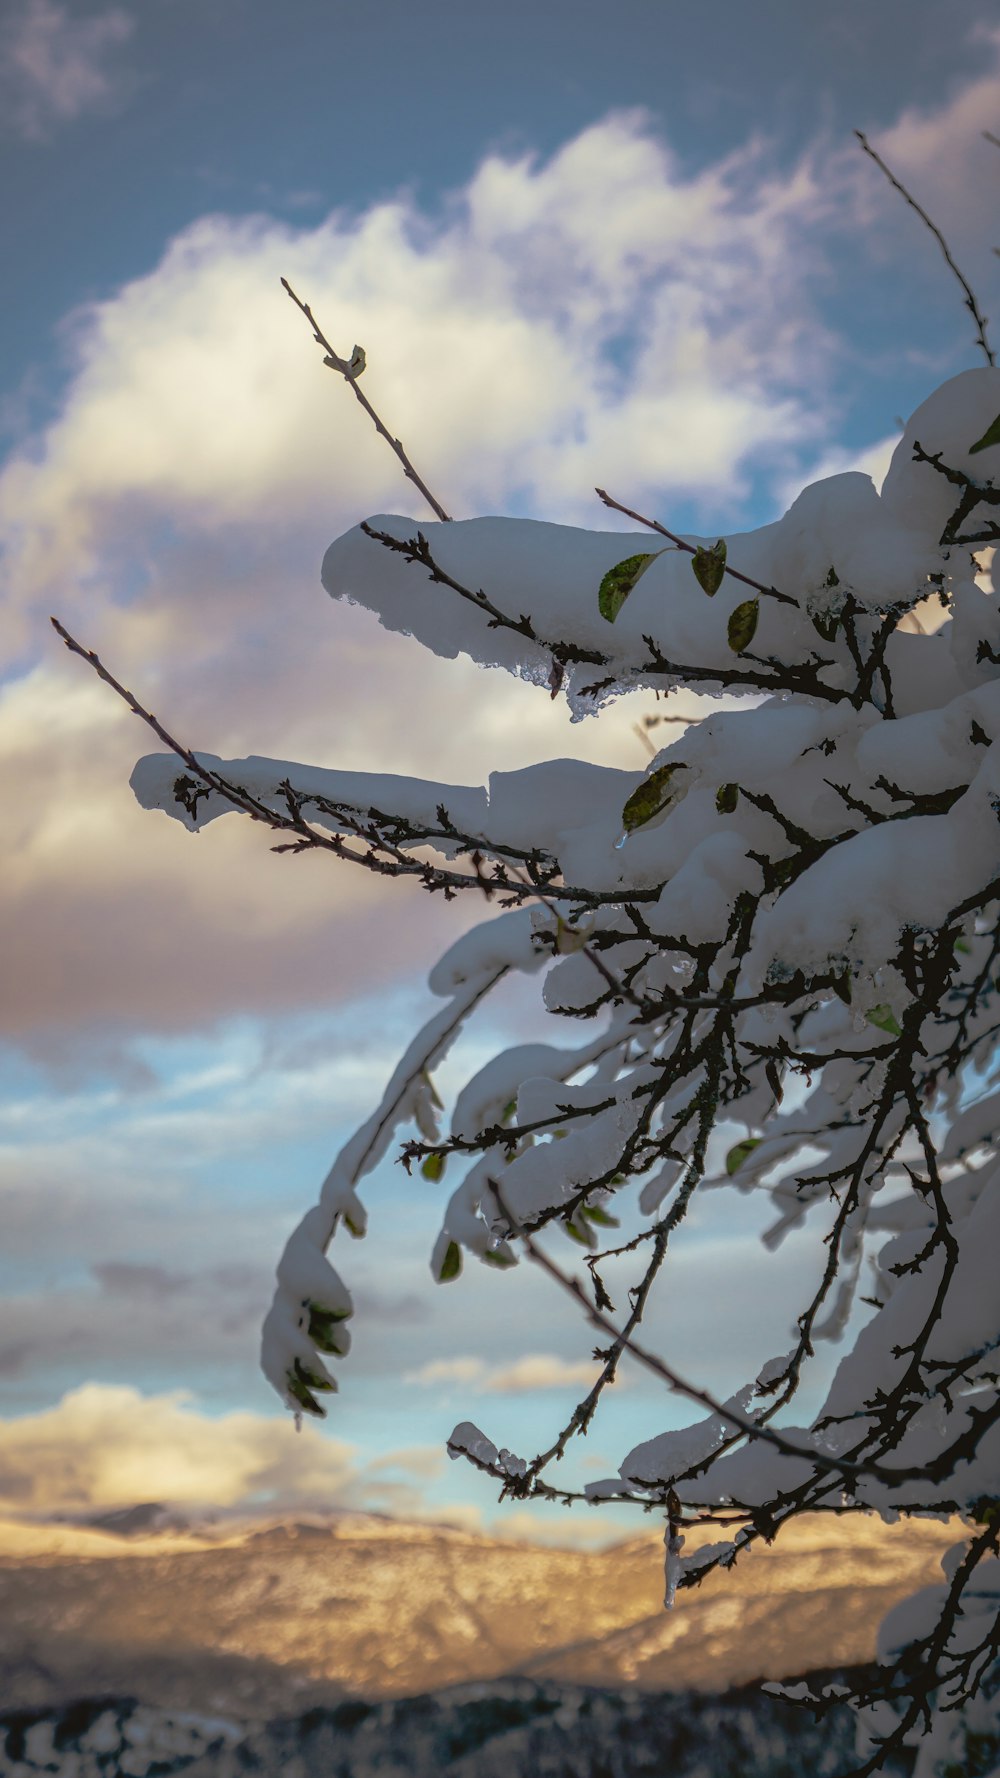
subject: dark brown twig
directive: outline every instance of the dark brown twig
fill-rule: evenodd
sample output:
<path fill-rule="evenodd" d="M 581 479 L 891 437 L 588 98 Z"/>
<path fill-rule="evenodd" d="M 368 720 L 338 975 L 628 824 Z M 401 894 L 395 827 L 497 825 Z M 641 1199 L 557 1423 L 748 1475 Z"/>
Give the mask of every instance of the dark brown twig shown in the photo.
<path fill-rule="evenodd" d="M 647 528 L 666 537 L 681 551 L 694 555 L 697 547 L 671 531 L 658 521 L 644 516 L 620 503 L 601 488 L 594 488 L 598 498 L 609 508 L 619 512 Z M 750 587 L 762 595 L 797 608 L 800 603 L 792 596 L 782 592 L 772 586 L 767 586 L 726 564 L 724 571 L 726 575 Z"/>
<path fill-rule="evenodd" d="M 891 170 L 883 159 L 871 146 L 863 132 L 855 130 L 855 134 L 863 150 L 879 168 L 892 186 L 915 212 L 937 241 L 947 264 L 963 290 L 965 305 L 972 315 L 976 325 L 977 343 L 983 352 L 990 367 L 995 367 L 995 356 L 989 344 L 986 332 L 986 319 L 981 312 L 974 292 L 956 263 L 941 231 Z"/>
<path fill-rule="evenodd" d="M 369 416 L 377 431 L 386 441 L 401 463 L 405 476 L 414 483 L 436 515 L 442 522 L 450 522 L 450 516 L 431 492 L 412 464 L 400 440 L 393 437 L 358 384 L 359 369 L 353 368 L 353 361 L 345 360 L 338 355 L 320 328 L 309 305 L 301 300 L 283 276 L 280 281 L 287 294 L 299 309 L 312 327 L 314 337 L 325 353 L 324 363 L 344 376 L 362 407 Z"/>

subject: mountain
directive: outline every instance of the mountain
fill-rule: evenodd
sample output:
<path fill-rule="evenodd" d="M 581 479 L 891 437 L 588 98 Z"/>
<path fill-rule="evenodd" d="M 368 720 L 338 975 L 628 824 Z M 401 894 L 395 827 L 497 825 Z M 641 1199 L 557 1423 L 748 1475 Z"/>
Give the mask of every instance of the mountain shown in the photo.
<path fill-rule="evenodd" d="M 788 1527 L 774 1548 L 746 1553 L 731 1573 L 713 1576 L 664 1614 L 661 1541 L 645 1535 L 596 1554 L 507 1542 L 431 1526 L 352 1516 L 244 1530 L 148 1530 L 163 1519 L 137 1513 L 104 1530 L 59 1528 L 55 1549 L 0 1536 L 0 1697 L 5 1708 L 50 1710 L 73 1698 L 128 1697 L 161 1711 L 199 1712 L 259 1724 L 280 1715 L 336 1706 L 338 1699 L 390 1700 L 519 1677 L 539 1687 L 589 1686 L 636 1693 L 691 1688 L 714 1693 L 748 1680 L 871 1660 L 878 1620 L 895 1601 L 940 1577 L 939 1556 L 960 1533 L 930 1520 L 887 1528 L 874 1518 L 817 1516 Z"/>

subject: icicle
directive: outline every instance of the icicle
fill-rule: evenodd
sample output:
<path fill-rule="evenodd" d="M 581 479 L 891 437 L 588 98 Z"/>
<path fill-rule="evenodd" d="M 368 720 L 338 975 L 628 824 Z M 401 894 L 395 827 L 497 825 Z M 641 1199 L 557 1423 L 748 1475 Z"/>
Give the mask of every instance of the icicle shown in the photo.
<path fill-rule="evenodd" d="M 672 1522 L 668 1521 L 664 1536 L 666 1554 L 665 1561 L 665 1586 L 664 1607 L 668 1610 L 673 1609 L 677 1589 L 682 1573 L 681 1551 L 685 1542 L 684 1536 L 676 1532 Z"/>

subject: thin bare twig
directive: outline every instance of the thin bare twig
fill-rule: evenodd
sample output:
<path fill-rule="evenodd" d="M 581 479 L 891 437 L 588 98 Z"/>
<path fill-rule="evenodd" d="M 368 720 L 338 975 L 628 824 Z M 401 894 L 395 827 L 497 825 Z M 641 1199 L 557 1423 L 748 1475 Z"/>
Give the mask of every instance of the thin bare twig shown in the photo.
<path fill-rule="evenodd" d="M 956 263 L 941 231 L 922 207 L 894 174 L 880 155 L 871 146 L 863 132 L 855 130 L 855 134 L 864 152 L 873 160 L 893 187 L 916 213 L 937 241 L 946 262 L 963 290 L 965 305 L 972 315 L 976 325 L 977 343 L 983 352 L 990 367 L 995 367 L 996 361 L 986 333 L 986 318 L 982 315 L 974 292 Z"/>
<path fill-rule="evenodd" d="M 633 519 L 641 525 L 666 537 L 681 551 L 694 555 L 697 547 L 671 531 L 657 520 L 647 518 L 617 501 L 601 488 L 594 488 L 598 497 L 607 507 Z M 726 575 L 750 587 L 762 595 L 798 608 L 799 602 L 792 596 L 782 592 L 772 586 L 767 586 L 726 564 L 724 571 Z"/>
<path fill-rule="evenodd" d="M 342 374 L 351 387 L 357 399 L 372 421 L 377 431 L 387 442 L 401 463 L 405 476 L 414 483 L 436 515 L 442 522 L 450 522 L 451 517 L 431 492 L 412 464 L 400 440 L 393 437 L 358 384 L 358 379 L 364 366 L 363 356 L 359 367 L 354 360 L 345 360 L 338 355 L 320 328 L 309 305 L 301 300 L 287 280 L 283 276 L 280 281 L 287 294 L 299 309 L 312 327 L 314 337 L 325 353 L 324 364 Z"/>
<path fill-rule="evenodd" d="M 715 1396 L 683 1378 L 659 1356 L 622 1329 L 587 1298 L 580 1281 L 570 1276 L 539 1246 L 509 1208 L 496 1181 L 490 1177 L 485 1182 L 512 1234 L 522 1242 L 527 1256 L 553 1279 L 581 1308 L 591 1323 L 669 1388 L 739 1429 L 731 1443 L 743 1436 L 762 1439 L 784 1455 L 807 1463 L 820 1472 L 847 1480 L 868 1475 L 891 1486 L 925 1472 L 921 1470 L 893 1470 L 873 1461 L 860 1461 L 828 1454 L 819 1448 L 789 1438 L 762 1419 L 751 1418 L 731 1403 L 720 1402 Z M 638 1486 L 651 1489 L 658 1484 L 633 1478 Z"/>

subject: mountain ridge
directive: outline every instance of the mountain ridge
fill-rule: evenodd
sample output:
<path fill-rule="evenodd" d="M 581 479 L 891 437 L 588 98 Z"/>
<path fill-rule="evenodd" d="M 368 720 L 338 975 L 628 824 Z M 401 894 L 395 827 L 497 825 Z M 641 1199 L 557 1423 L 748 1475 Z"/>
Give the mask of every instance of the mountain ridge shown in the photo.
<path fill-rule="evenodd" d="M 518 1543 L 425 1524 L 343 1516 L 329 1522 L 301 1516 L 193 1538 L 190 1529 L 150 1536 L 139 1513 L 119 1528 L 86 1533 L 86 1554 L 62 1546 L 31 1554 L 0 1553 L 0 1683 L 5 1706 L 52 1706 L 72 1696 L 126 1695 L 161 1708 L 187 1708 L 257 1720 L 350 1697 L 386 1700 L 511 1679 L 648 1691 L 691 1689 L 714 1692 L 755 1679 L 872 1659 L 878 1621 L 898 1599 L 940 1578 L 939 1559 L 961 1528 L 925 1520 L 887 1528 L 874 1518 L 821 1516 L 790 1526 L 774 1546 L 746 1553 L 730 1573 L 711 1576 L 663 1612 L 662 1539 L 642 1534 L 597 1552 Z M 105 1540 L 96 1555 L 89 1539 Z"/>

